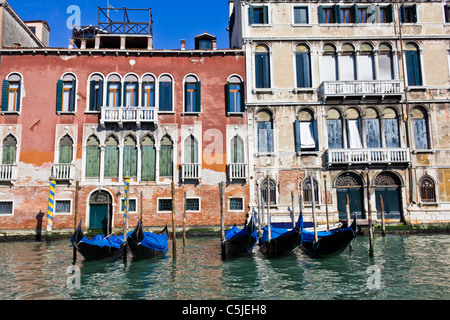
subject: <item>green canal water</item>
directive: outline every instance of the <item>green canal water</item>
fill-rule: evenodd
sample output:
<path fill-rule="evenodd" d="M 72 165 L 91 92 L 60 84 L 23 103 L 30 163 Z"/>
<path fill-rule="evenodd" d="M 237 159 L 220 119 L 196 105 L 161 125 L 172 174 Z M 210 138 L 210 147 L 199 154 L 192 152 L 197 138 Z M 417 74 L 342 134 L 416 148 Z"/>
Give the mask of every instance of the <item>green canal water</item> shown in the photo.
<path fill-rule="evenodd" d="M 375 258 L 368 258 L 368 237 L 358 236 L 353 244 L 353 252 L 347 250 L 339 256 L 316 259 L 304 255 L 300 249 L 286 257 L 270 260 L 264 259 L 256 246 L 253 256 L 222 262 L 220 255 L 220 240 L 216 238 L 190 238 L 186 247 L 182 247 L 182 241 L 177 241 L 177 260 L 172 259 L 170 244 L 167 256 L 156 261 L 136 261 L 129 258 L 125 265 L 121 260 L 86 262 L 80 255 L 75 265 L 79 271 L 80 287 L 72 289 L 68 287 L 68 278 L 75 274 L 68 274 L 67 269 L 72 266 L 72 249 L 68 241 L 34 242 L 0 243 L 0 300 L 81 300 L 139 300 L 258 300 L 262 298 L 273 300 L 350 300 L 354 299 L 365 300 L 450 300 L 450 235 L 429 235 L 397 236 L 389 235 L 385 237 L 375 237 Z M 72 286 L 77 282 L 69 280 Z"/>

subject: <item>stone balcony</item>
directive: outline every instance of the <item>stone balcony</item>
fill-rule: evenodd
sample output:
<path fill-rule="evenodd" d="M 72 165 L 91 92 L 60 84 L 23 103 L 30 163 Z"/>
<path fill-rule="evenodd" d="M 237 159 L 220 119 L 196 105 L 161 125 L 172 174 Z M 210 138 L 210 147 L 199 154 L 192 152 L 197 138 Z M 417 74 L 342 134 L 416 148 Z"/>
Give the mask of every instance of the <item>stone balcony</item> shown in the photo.
<path fill-rule="evenodd" d="M 54 164 L 52 168 L 52 172 L 57 182 L 58 181 L 71 181 L 74 179 L 75 167 L 73 164 Z"/>
<path fill-rule="evenodd" d="M 186 164 L 182 164 L 181 172 L 183 174 L 181 175 L 182 181 L 189 180 L 200 180 L 201 178 L 201 164 L 195 164 L 190 163 Z"/>
<path fill-rule="evenodd" d="M 388 98 L 391 99 L 398 100 L 402 99 L 404 92 L 403 94 L 402 82 L 399 80 L 375 80 L 373 81 L 324 81 L 320 86 L 318 90 L 320 98 L 324 101 L 335 99 L 343 101 L 348 100 L 355 100 L 359 101 L 372 100 L 384 100 Z"/>
<path fill-rule="evenodd" d="M 327 152 L 327 161 L 328 165 L 347 165 L 370 164 L 368 165 L 377 164 L 407 164 L 411 162 L 410 152 L 410 148 L 396 148 L 394 149 L 329 149 Z"/>
<path fill-rule="evenodd" d="M 101 107 L 101 116 L 100 123 L 104 129 L 106 123 L 118 124 L 121 129 L 124 123 L 134 123 L 139 129 L 142 123 L 158 123 L 158 113 L 156 108 L 152 107 Z"/>
<path fill-rule="evenodd" d="M 11 183 L 15 181 L 17 178 L 17 165 L 15 164 L 11 164 L 13 165 L 0 165 L 0 182 L 7 182 Z"/>
<path fill-rule="evenodd" d="M 230 181 L 235 180 L 243 180 L 248 178 L 248 165 L 246 164 L 229 164 L 228 167 L 228 176 L 230 180 Z"/>

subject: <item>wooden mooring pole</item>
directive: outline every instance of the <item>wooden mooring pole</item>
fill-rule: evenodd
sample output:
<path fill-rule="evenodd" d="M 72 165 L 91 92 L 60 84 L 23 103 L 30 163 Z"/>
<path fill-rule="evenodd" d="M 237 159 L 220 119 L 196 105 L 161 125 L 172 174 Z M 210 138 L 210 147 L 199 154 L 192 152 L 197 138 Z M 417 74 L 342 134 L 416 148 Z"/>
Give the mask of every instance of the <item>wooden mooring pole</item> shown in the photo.
<path fill-rule="evenodd" d="M 315 212 L 315 202 L 314 185 L 314 181 L 312 175 L 310 177 L 310 183 L 311 189 L 310 187 L 311 194 L 311 198 L 312 208 L 312 213 L 314 228 L 314 235 L 316 245 L 318 243 L 317 224 Z"/>
<path fill-rule="evenodd" d="M 325 179 L 324 182 L 325 200 L 326 217 L 327 225 L 327 232 L 330 232 L 329 216 L 328 205 L 328 197 L 327 184 L 327 180 Z M 326 178 L 326 175 L 324 175 L 324 179 L 325 177 Z"/>
<path fill-rule="evenodd" d="M 225 212 L 224 207 L 225 187 L 225 182 L 221 182 L 219 186 L 220 196 L 220 204 L 221 224 L 221 241 L 222 243 L 225 239 Z"/>
<path fill-rule="evenodd" d="M 348 228 L 351 224 L 351 215 L 349 195 L 347 193 L 346 198 L 346 204 L 347 222 L 347 226 Z M 350 243 L 349 247 L 349 251 L 351 251 L 353 250 L 352 243 Z"/>
<path fill-rule="evenodd" d="M 382 233 L 383 238 L 386 234 L 385 229 L 385 220 L 384 205 L 382 195 L 380 194 L 379 196 L 380 200 L 381 217 Z"/>
<path fill-rule="evenodd" d="M 177 257 L 176 239 L 177 235 L 176 231 L 175 212 L 175 182 L 172 181 L 171 185 L 172 205 L 172 247 L 173 259 L 176 259 Z"/>
<path fill-rule="evenodd" d="M 77 180 L 75 184 L 75 189 L 76 187 L 75 194 L 75 200 L 74 225 L 74 232 L 76 231 L 77 227 L 78 219 L 79 201 L 79 181 Z M 75 263 L 77 259 L 77 251 L 74 245 L 73 248 L 73 263 Z"/>
<path fill-rule="evenodd" d="M 185 248 L 187 244 L 186 237 L 186 219 L 187 197 L 186 191 L 184 191 L 184 201 L 183 220 L 183 245 Z"/>
<path fill-rule="evenodd" d="M 371 190 L 370 186 L 371 182 L 370 181 L 369 171 L 367 168 L 366 172 L 367 178 L 367 186 L 368 206 L 368 211 L 369 239 L 369 257 L 374 257 L 374 248 L 373 229 L 372 218 L 371 197 Z"/>

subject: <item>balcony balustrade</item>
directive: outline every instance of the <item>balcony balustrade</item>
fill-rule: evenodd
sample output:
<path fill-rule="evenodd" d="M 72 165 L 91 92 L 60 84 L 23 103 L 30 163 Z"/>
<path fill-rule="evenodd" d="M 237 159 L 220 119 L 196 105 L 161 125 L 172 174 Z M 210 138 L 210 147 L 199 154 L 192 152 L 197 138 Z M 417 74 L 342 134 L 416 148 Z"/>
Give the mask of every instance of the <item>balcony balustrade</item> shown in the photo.
<path fill-rule="evenodd" d="M 201 176 L 201 164 L 194 164 L 188 163 L 190 164 L 182 164 L 182 181 L 190 179 L 195 180 L 200 180 Z"/>
<path fill-rule="evenodd" d="M 411 162 L 410 151 L 408 148 L 396 148 L 394 149 L 332 149 L 328 150 L 328 158 L 327 160 L 329 165 L 340 165 L 363 164 L 394 164 L 409 163 Z"/>
<path fill-rule="evenodd" d="M 17 173 L 17 165 L 0 165 L 0 182 L 13 182 L 15 179 L 16 181 Z"/>
<path fill-rule="evenodd" d="M 247 171 L 248 165 L 246 164 L 229 164 L 228 167 L 228 176 L 230 180 L 245 179 L 247 179 L 248 175 Z"/>
<path fill-rule="evenodd" d="M 330 98 L 341 98 L 346 99 L 351 97 L 354 98 L 359 98 L 363 100 L 368 97 L 380 97 L 381 100 L 384 100 L 386 96 L 401 98 L 403 94 L 402 88 L 402 84 L 400 80 L 378 80 L 374 81 L 324 81 L 319 88 L 319 93 L 324 101 Z"/>
<path fill-rule="evenodd" d="M 100 121 L 102 126 L 104 127 L 106 123 L 116 123 L 122 128 L 124 123 L 135 123 L 139 128 L 141 125 L 141 123 L 157 123 L 158 120 L 157 115 L 157 110 L 153 107 L 101 107 L 101 117 Z"/>
<path fill-rule="evenodd" d="M 52 172 L 54 176 L 57 181 L 70 181 L 74 179 L 74 174 L 75 168 L 73 164 L 54 164 L 52 168 Z"/>

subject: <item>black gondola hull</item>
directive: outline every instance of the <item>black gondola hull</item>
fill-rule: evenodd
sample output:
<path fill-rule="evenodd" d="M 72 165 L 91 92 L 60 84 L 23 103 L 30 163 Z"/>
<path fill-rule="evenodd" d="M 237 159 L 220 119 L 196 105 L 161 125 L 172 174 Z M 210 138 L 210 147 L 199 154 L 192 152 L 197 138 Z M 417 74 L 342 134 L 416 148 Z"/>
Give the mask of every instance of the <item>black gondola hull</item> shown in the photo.
<path fill-rule="evenodd" d="M 123 253 L 123 245 L 119 249 L 107 247 L 92 246 L 83 242 L 78 243 L 74 245 L 78 252 L 87 260 L 102 260 L 110 258 L 119 258 Z"/>
<path fill-rule="evenodd" d="M 289 254 L 293 252 L 299 245 L 301 241 L 301 234 L 299 230 L 295 232 L 290 232 L 280 236 L 280 237 L 263 242 L 261 248 L 262 252 L 267 258 L 271 258 L 275 257 Z"/>
<path fill-rule="evenodd" d="M 222 258 L 224 259 L 234 257 L 246 256 L 250 254 L 256 243 L 256 238 L 250 235 L 242 236 L 237 237 L 227 240 L 222 243 Z"/>
<path fill-rule="evenodd" d="M 149 259 L 154 258 L 165 255 L 165 251 L 161 250 L 156 250 L 143 245 L 141 243 L 144 239 L 145 236 L 142 228 L 142 224 L 140 221 L 137 226 L 133 232 L 128 238 L 127 242 L 131 252 L 134 259 Z M 167 226 L 159 233 L 160 235 L 168 233 Z"/>

